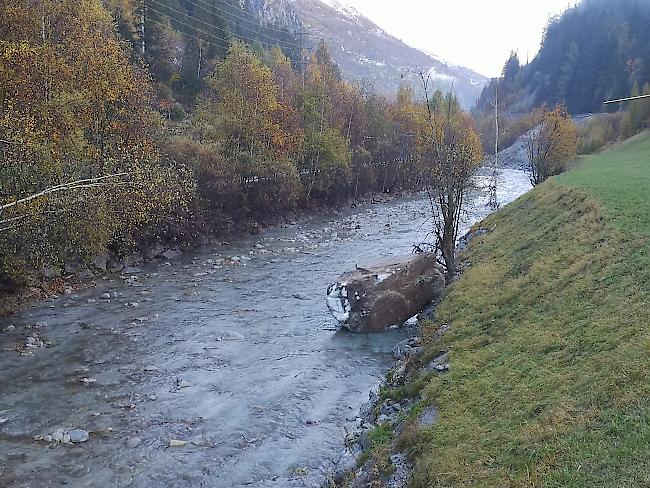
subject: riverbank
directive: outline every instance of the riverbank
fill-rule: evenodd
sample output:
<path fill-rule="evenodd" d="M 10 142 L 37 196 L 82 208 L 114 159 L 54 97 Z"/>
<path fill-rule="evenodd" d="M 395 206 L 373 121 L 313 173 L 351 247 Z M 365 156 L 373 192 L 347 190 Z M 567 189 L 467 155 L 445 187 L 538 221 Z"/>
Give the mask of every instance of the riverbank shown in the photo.
<path fill-rule="evenodd" d="M 190 254 L 204 247 L 215 246 L 227 246 L 233 242 L 257 235 L 274 228 L 295 226 L 313 219 L 333 219 L 361 208 L 415 198 L 422 194 L 422 190 L 392 192 L 391 193 L 371 194 L 351 200 L 334 207 L 312 206 L 270 219 L 264 220 L 255 219 L 242 221 L 223 233 L 205 232 L 198 233 L 191 242 L 154 241 L 135 249 L 128 255 L 119 255 L 109 252 L 85 261 L 75 260 L 65 263 L 44 265 L 41 272 L 34 271 L 27 276 L 27 281 L 19 288 L 7 289 L 0 286 L 0 317 L 5 317 L 15 314 L 29 304 L 66 293 L 77 292 L 93 286 L 94 281 L 103 276 L 120 273 L 139 267 L 148 262 L 165 261 L 183 254 Z M 525 178 L 511 178 L 512 174 L 524 174 L 520 169 L 508 169 L 505 175 L 506 188 L 501 197 L 505 201 L 509 201 L 511 192 L 521 194 L 527 190 L 528 183 Z M 479 194 L 487 184 L 492 170 L 486 167 L 480 167 L 475 178 Z M 471 222 L 478 215 L 474 212 L 468 218 Z M 519 180 L 514 187 L 510 187 L 515 180 Z"/>
<path fill-rule="evenodd" d="M 13 289 L 0 288 L 0 317 L 6 317 L 16 313 L 29 304 L 68 292 L 77 292 L 93 286 L 94 280 L 108 274 L 116 274 L 137 268 L 146 263 L 164 260 L 195 252 L 203 247 L 212 246 L 228 246 L 232 242 L 256 235 L 273 228 L 294 226 L 301 222 L 316 218 L 333 218 L 359 207 L 389 203 L 397 200 L 416 197 L 422 191 L 374 194 L 348 201 L 334 208 L 313 206 L 271 219 L 242 221 L 226 232 L 220 233 L 208 232 L 198 234 L 192 242 L 155 241 L 135 249 L 130 255 L 120 256 L 110 252 L 85 261 L 72 261 L 58 265 L 48 264 L 39 272 L 31 272 L 23 286 Z"/>
<path fill-rule="evenodd" d="M 415 488 L 443 486 L 536 486 L 588 487 L 645 486 L 650 484 L 650 379 L 647 366 L 649 348 L 650 234 L 650 135 L 644 134 L 598 155 L 586 158 L 570 172 L 547 182 L 481 223 L 490 232 L 476 239 L 462 255 L 466 272 L 450 287 L 432 322 L 423 328 L 422 353 L 408 362 L 404 381 L 382 392 L 380 405 L 397 401 L 412 401 L 396 429 L 388 429 L 373 442 L 366 456 L 374 460 L 376 481 L 386 483 L 395 468 L 395 452 L 406 454 L 407 463 L 414 467 L 409 485 Z M 435 423 L 422 423 L 422 413 L 435 410 Z M 441 371 L 431 368 L 443 356 L 450 369 Z"/>

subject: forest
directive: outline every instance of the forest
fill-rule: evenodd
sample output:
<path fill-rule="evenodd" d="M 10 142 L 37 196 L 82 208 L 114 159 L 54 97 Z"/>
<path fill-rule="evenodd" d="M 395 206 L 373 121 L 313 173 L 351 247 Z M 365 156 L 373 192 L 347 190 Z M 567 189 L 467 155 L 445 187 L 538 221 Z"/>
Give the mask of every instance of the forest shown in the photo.
<path fill-rule="evenodd" d="M 534 126 L 536 108 L 562 106 L 572 115 L 581 117 L 599 113 L 597 118 L 588 122 L 583 130 L 580 152 L 589 153 L 616 139 L 630 137 L 650 126 L 650 100 L 640 100 L 626 104 L 603 105 L 604 101 L 650 93 L 650 65 L 646 62 L 650 55 L 650 3 L 644 0 L 586 0 L 550 20 L 546 28 L 539 53 L 529 63 L 523 64 L 519 53 L 513 51 L 506 62 L 500 77 L 492 80 L 484 89 L 473 111 L 486 152 L 494 152 L 494 102 L 498 95 L 500 131 L 499 144 L 502 149 L 508 146 L 518 137 Z"/>
<path fill-rule="evenodd" d="M 108 253 L 121 257 L 157 242 L 179 246 L 196 242 L 204 236 L 250 231 L 297 210 L 334 206 L 369 194 L 419 190 L 443 179 L 440 143 L 454 141 L 447 154 L 460 155 L 472 168 L 481 160 L 482 150 L 471 117 L 462 111 L 455 97 L 437 92 L 422 96 L 404 86 L 393 100 L 377 95 L 370 87 L 345 82 L 324 41 L 311 50 L 282 49 L 283 37 L 272 45 L 263 30 L 248 43 L 227 16 L 203 20 L 223 29 L 227 43 L 190 30 L 190 23 L 178 21 L 190 2 L 150 10 L 151 20 L 139 24 L 142 14 L 134 2 L 87 0 L 0 1 L 0 283 L 6 290 L 25 284 L 44 267 L 66 272 L 80 266 L 92 268 L 94 258 Z"/>

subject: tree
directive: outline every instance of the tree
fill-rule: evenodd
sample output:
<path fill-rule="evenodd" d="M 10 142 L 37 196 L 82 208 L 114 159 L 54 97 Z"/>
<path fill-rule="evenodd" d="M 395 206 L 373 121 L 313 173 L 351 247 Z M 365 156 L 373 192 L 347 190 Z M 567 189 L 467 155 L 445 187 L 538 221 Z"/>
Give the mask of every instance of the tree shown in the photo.
<path fill-rule="evenodd" d="M 564 171 L 568 162 L 576 156 L 577 150 L 577 127 L 564 107 L 558 106 L 551 111 L 545 107 L 537 111 L 535 117 L 538 124 L 536 129 L 528 134 L 526 141 L 531 183 L 536 186 L 550 177 L 559 174 Z"/>
<path fill-rule="evenodd" d="M 306 138 L 305 149 L 299 163 L 299 171 L 305 196 L 309 199 L 317 201 L 327 201 L 338 200 L 346 196 L 349 185 L 351 158 L 348 133 L 354 112 L 354 108 L 345 103 L 348 90 L 340 78 L 340 72 L 336 64 L 332 59 L 325 43 L 321 42 L 316 52 L 312 55 L 307 70 L 304 88 L 300 92 L 298 103 Z"/>
<path fill-rule="evenodd" d="M 565 100 L 572 95 L 575 87 L 573 82 L 576 72 L 578 69 L 581 61 L 580 56 L 580 51 L 575 41 L 571 43 L 564 62 L 561 68 L 561 75 L 558 80 L 558 99 Z"/>
<path fill-rule="evenodd" d="M 516 51 L 512 51 L 509 58 L 505 64 L 502 73 L 502 78 L 505 83 L 514 83 L 519 72 L 521 67 L 518 55 Z"/>
<path fill-rule="evenodd" d="M 288 102 L 281 100 L 280 90 L 271 69 L 263 64 L 262 60 L 248 49 L 242 42 L 234 41 L 225 59 L 206 80 L 208 88 L 198 107 L 194 122 L 194 131 L 199 140 L 219 144 L 222 157 L 238 175 L 242 210 L 260 213 L 266 213 L 293 205 L 298 197 L 299 192 L 296 160 L 301 153 L 304 141 L 304 134 L 298 114 Z"/>
<path fill-rule="evenodd" d="M 452 280 L 457 271 L 455 252 L 461 217 L 463 213 L 466 194 L 471 185 L 471 179 L 482 158 L 482 147 L 471 117 L 462 111 L 457 101 L 450 92 L 445 98 L 439 91 L 430 98 L 427 90 L 428 80 L 422 75 L 426 98 L 429 127 L 429 136 L 423 149 L 422 164 L 431 201 L 434 223 L 434 232 L 436 240 L 436 251 L 441 254 L 447 271 L 447 279 Z"/>
<path fill-rule="evenodd" d="M 11 222 L 0 235 L 0 282 L 9 268 L 34 267 L 44 262 L 53 263 L 86 259 L 106 251 L 108 246 L 123 250 L 133 245 L 146 227 L 152 231 L 172 208 L 181 209 L 192 191 L 192 180 L 185 181 L 182 169 L 160 164 L 153 136 L 159 119 L 150 106 L 151 94 L 149 79 L 145 71 L 130 64 L 126 46 L 119 41 L 113 20 L 99 0 L 18 0 L 0 5 L 0 30 L 3 40 L 0 44 L 0 139 L 7 142 L 0 144 L 0 206 L 4 207 L 0 220 Z"/>

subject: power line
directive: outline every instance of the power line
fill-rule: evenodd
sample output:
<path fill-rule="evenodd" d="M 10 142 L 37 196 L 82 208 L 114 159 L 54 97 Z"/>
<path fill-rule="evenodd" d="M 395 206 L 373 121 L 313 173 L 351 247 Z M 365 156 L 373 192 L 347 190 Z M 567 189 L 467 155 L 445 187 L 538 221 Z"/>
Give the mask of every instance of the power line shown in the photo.
<path fill-rule="evenodd" d="M 210 33 L 204 31 L 200 29 L 189 24 L 183 22 L 153 8 L 154 7 L 149 7 L 149 9 L 168 19 L 173 21 L 188 28 L 193 29 L 207 36 L 209 36 L 222 42 L 229 43 L 227 39 L 222 38 Z M 220 46 L 223 47 L 229 47 L 227 46 Z M 150 18 L 148 21 L 152 21 Z M 159 21 L 158 24 L 162 24 Z"/>
<path fill-rule="evenodd" d="M 285 34 L 290 33 L 286 30 L 280 29 L 269 26 L 263 26 L 256 20 L 255 16 L 246 10 L 240 9 L 241 13 L 251 16 L 251 19 L 244 18 L 233 12 L 223 8 L 216 5 L 213 5 L 204 0 L 194 0 L 201 3 L 207 5 L 213 9 L 217 10 L 239 20 L 251 23 L 258 27 L 273 31 L 279 32 Z M 205 10 L 205 8 L 195 4 L 190 0 L 185 0 L 189 3 Z M 228 5 L 229 7 L 236 8 L 226 2 L 224 2 L 224 5 Z"/>
<path fill-rule="evenodd" d="M 247 11 L 242 9 L 239 11 L 243 14 L 249 15 L 251 19 L 244 18 L 235 13 L 223 8 L 209 3 L 205 0 L 193 0 L 206 5 L 213 9 L 231 16 L 232 17 L 249 23 L 255 25 L 258 29 L 260 28 L 294 36 L 300 35 L 300 33 L 294 32 L 292 33 L 286 30 L 276 28 L 269 26 L 264 26 L 257 21 L 254 15 Z M 309 33 L 302 33 L 310 37 L 321 39 L 330 39 L 338 42 L 340 39 L 333 36 L 317 35 Z M 188 3 L 203 10 L 208 11 L 206 8 L 196 4 L 191 0 L 184 0 Z M 224 5 L 227 5 L 232 8 L 237 8 L 224 1 Z M 239 25 L 243 28 L 252 29 Z"/>
<path fill-rule="evenodd" d="M 606 101 L 602 103 L 606 105 L 608 104 L 619 103 L 627 101 L 639 100 L 640 99 L 649 98 L 650 94 L 645 94 L 647 95 L 642 95 L 638 96 L 625 98 Z"/>
<path fill-rule="evenodd" d="M 231 32 L 225 29 L 208 22 L 206 22 L 184 12 L 180 11 L 161 3 L 156 0 L 148 0 L 169 10 L 182 15 L 202 24 L 204 24 L 227 34 L 235 35 Z M 264 37 L 272 41 L 276 44 L 282 43 L 289 47 L 298 48 L 298 44 L 293 43 L 264 34 L 260 32 L 254 31 L 250 28 L 244 26 L 240 26 L 255 34 L 257 34 L 261 37 Z M 240 38 L 253 42 L 260 41 L 260 39 L 256 39 L 243 35 L 237 35 Z M 215 12 L 211 12 L 205 8 L 195 4 L 189 0 L 185 0 L 190 4 L 202 9 L 209 13 L 213 14 Z M 267 40 L 263 42 L 270 44 Z M 261 28 L 261 24 L 256 24 Z"/>
<path fill-rule="evenodd" d="M 167 6 L 155 0 L 149 0 L 171 11 L 185 16 L 192 20 L 208 26 L 217 30 L 224 32 L 224 34 L 233 34 L 227 30 L 214 25 L 196 18 L 190 15 L 175 9 Z M 215 38 L 228 42 L 228 40 L 217 35 L 209 33 L 188 24 L 184 24 L 184 23 L 168 14 L 161 12 L 152 7 L 148 7 L 153 11 L 170 19 L 171 20 L 175 21 L 200 31 Z M 251 39 L 244 36 L 240 36 L 243 38 L 250 41 L 255 41 L 255 39 Z"/>
<path fill-rule="evenodd" d="M 225 49 L 228 49 L 229 47 L 222 44 L 216 44 L 195 36 L 174 28 L 168 25 L 149 18 L 147 21 L 164 27 L 169 28 L 173 31 L 186 36 L 192 39 L 198 40 L 203 42 L 209 45 Z"/>

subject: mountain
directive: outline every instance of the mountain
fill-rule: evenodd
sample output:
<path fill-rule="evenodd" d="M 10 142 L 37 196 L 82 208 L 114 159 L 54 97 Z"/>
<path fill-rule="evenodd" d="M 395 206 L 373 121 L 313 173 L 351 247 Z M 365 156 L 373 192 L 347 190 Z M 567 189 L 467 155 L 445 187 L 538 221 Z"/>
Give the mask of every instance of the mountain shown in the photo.
<path fill-rule="evenodd" d="M 321 38 L 327 42 L 334 57 L 348 81 L 369 81 L 375 90 L 389 96 L 394 96 L 399 86 L 406 81 L 412 84 L 418 93 L 422 88 L 419 72 L 430 73 L 435 87 L 448 92 L 453 87 L 462 105 L 468 108 L 475 103 L 488 79 L 469 69 L 446 63 L 433 55 L 411 47 L 382 29 L 351 6 L 336 0 L 248 0 L 248 8 L 266 24 L 273 23 L 277 26 L 288 27 L 281 15 L 287 15 L 295 28 L 293 15 L 286 13 L 288 8 L 295 12 L 297 20 L 309 35 L 304 41 L 306 45 L 314 46 Z"/>
<path fill-rule="evenodd" d="M 585 0 L 580 4 L 549 22 L 540 52 L 531 63 L 520 67 L 517 59 L 513 56 L 507 63 L 503 78 L 499 81 L 500 107 L 504 110 L 510 108 L 512 113 L 522 113 L 536 106 L 562 104 L 573 114 L 604 111 L 603 101 L 639 93 L 650 78 L 650 0 Z M 495 87 L 491 85 L 482 96 L 478 107 L 479 111 L 490 109 L 494 97 Z"/>

